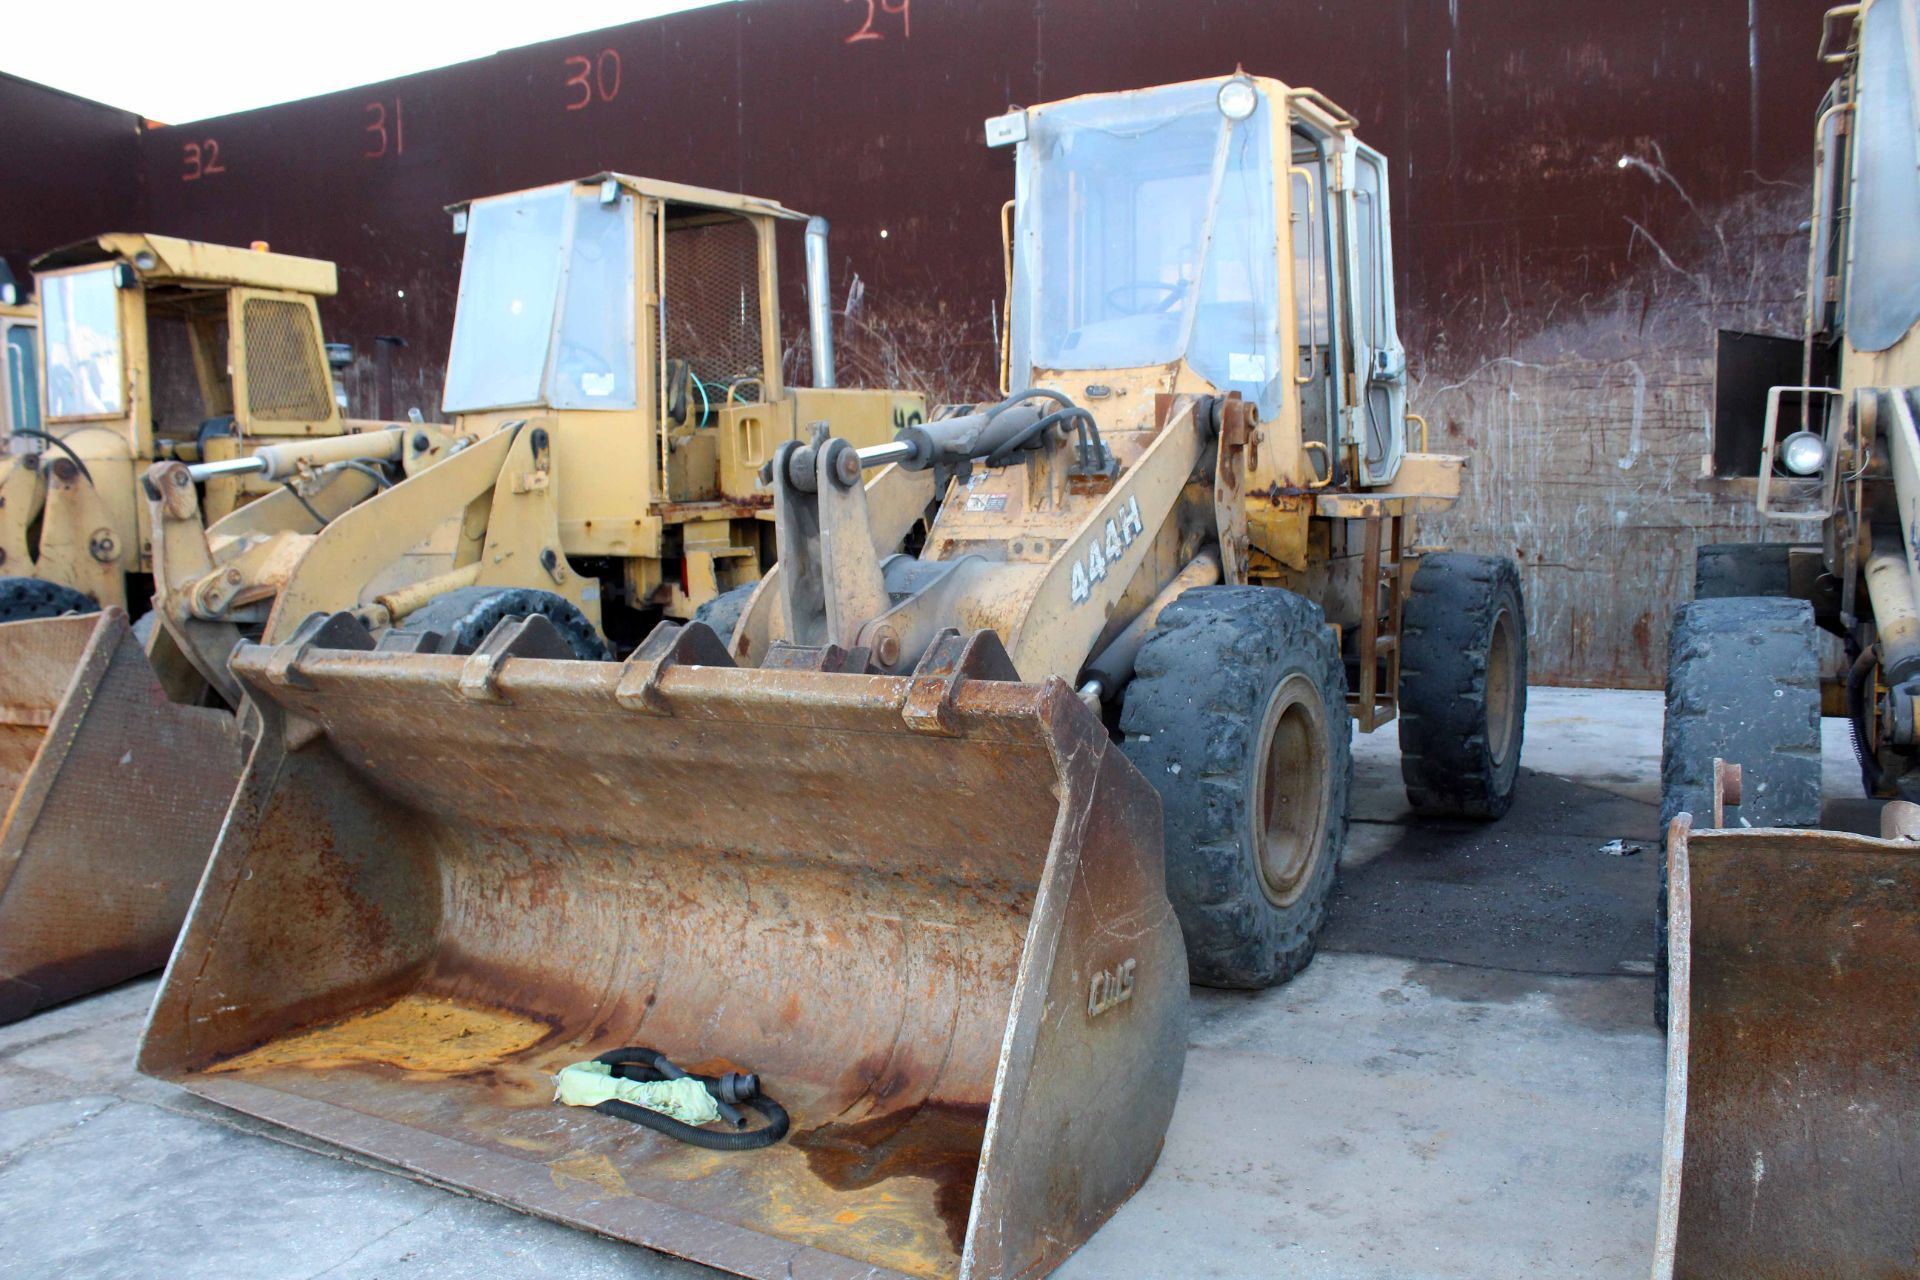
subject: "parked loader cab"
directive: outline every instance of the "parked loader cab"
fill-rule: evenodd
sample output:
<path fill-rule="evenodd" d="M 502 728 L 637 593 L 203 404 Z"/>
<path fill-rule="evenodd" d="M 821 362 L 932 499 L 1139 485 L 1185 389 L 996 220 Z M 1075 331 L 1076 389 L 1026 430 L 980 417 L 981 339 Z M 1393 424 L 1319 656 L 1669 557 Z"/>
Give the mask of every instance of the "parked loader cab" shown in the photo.
<path fill-rule="evenodd" d="M 1659 906 L 1656 1018 L 1668 1034 L 1667 1111 L 1655 1279 L 1785 1275 L 1920 1276 L 1920 1230 L 1913 1171 L 1920 1166 L 1920 1059 L 1920 809 L 1911 804 L 1920 742 L 1920 233 L 1920 5 L 1914 0 L 1871 0 L 1827 12 L 1818 56 L 1839 70 L 1814 124 L 1815 169 L 1805 331 L 1799 340 L 1730 335 L 1723 344 L 1712 465 L 1737 458 L 1778 541 L 1701 548 L 1693 601 L 1678 609 L 1671 628 L 1660 810 L 1668 853 Z M 1848 721 L 1866 794 L 1883 799 L 1879 838 L 1822 829 L 1822 715 Z"/>
<path fill-rule="evenodd" d="M 144 578 L 151 572 L 151 529 L 137 483 L 139 472 L 161 457 L 196 462 L 238 458 L 259 442 L 336 437 L 350 430 L 332 393 L 316 303 L 336 290 L 336 268 L 329 262 L 149 235 L 109 234 L 48 253 L 34 262 L 40 307 L 44 421 L 31 437 L 13 432 L 14 450 L 0 462 L 0 598 L 54 592 L 70 607 L 110 605 L 145 612 Z M 205 509 L 212 520 L 277 486 L 258 477 L 220 476 L 205 482 Z"/>
<path fill-rule="evenodd" d="M 452 444 L 438 427 L 346 421 L 332 389 L 315 304 L 336 288 L 332 263 L 160 237 L 112 234 L 52 252 L 35 263 L 43 329 L 38 360 L 31 346 L 31 312 L 0 311 L 8 378 L 8 449 L 0 458 L 0 1023 L 156 969 L 170 950 L 240 773 L 242 693 L 225 668 L 237 626 L 192 647 L 163 607 L 130 626 L 128 615 L 146 613 L 148 574 L 164 597 L 167 530 L 191 529 L 194 547 L 206 546 L 203 518 L 221 522 L 216 544 L 263 565 L 370 493 L 447 454 Z M 204 599 L 262 613 L 272 594 L 268 573 L 245 584 L 236 576 L 205 582 Z M 156 462 L 170 469 L 164 492 L 140 475 Z"/>
<path fill-rule="evenodd" d="M 862 443 L 879 441 L 926 414 L 916 392 L 836 389 L 826 295 L 826 225 L 770 200 L 608 173 L 452 206 L 453 227 L 466 241 L 443 405 L 460 446 L 448 463 L 395 487 L 331 524 L 297 555 L 242 565 L 231 551 L 202 546 L 193 520 L 178 521 L 181 549 L 170 593 L 209 639 L 198 647 L 223 662 L 230 647 L 227 574 L 248 585 L 265 572 L 276 586 L 264 641 L 286 641 L 311 614 L 350 610 L 375 631 L 431 635 L 450 652 L 470 653 L 501 619 L 535 613 L 551 618 L 583 658 L 628 651 L 660 617 L 686 617 L 721 592 L 756 581 L 773 558 L 772 499 L 755 480 L 774 448 L 823 418 Z M 788 387 L 783 380 L 775 244 L 782 227 L 806 236 L 815 387 Z M 396 582 L 394 569 L 411 558 L 435 567 Z"/>
<path fill-rule="evenodd" d="M 140 1067 L 231 1106 L 522 1208 L 753 1276 L 1026 1277 L 1049 1272 L 1140 1186 L 1158 1154 L 1182 1075 L 1188 979 L 1252 988 L 1286 980 L 1311 958 L 1346 835 L 1350 724 L 1401 723 L 1410 796 L 1421 811 L 1496 816 L 1512 798 L 1524 701 L 1525 627 L 1516 575 L 1505 560 L 1410 552 L 1413 520 L 1456 500 L 1463 461 L 1411 446 L 1394 328 L 1384 165 L 1319 93 L 1238 75 L 1037 107 L 988 126 L 1018 146 L 1008 395 L 861 440 L 829 412 L 843 393 L 793 392 L 726 356 L 770 360 L 773 332 L 728 275 L 723 313 L 676 301 L 675 262 L 717 270 L 694 234 L 776 212 L 616 178 L 469 210 L 468 229 L 546 227 L 507 259 L 514 286 L 482 291 L 471 240 L 461 319 L 485 295 L 494 357 L 449 393 L 451 408 L 523 423 L 340 519 L 344 527 L 500 442 L 478 499 L 496 525 L 530 505 L 552 532 L 470 560 L 477 581 L 520 582 L 588 607 L 585 548 L 640 561 L 611 584 L 639 601 L 673 547 L 661 486 L 685 485 L 714 545 L 752 549 L 742 517 L 772 515 L 778 561 L 681 622 L 662 621 L 621 664 L 580 661 L 565 611 L 497 609 L 471 652 L 449 651 L 434 628 L 294 591 L 329 539 L 315 543 L 262 644 L 239 647 L 232 663 L 264 717 L 260 743 L 144 1037 Z M 638 1045 L 718 1071 L 755 1071 L 792 1118 L 784 1141 L 715 1157 L 636 1130 L 616 1114 L 556 1109 L 550 1076 L 569 1063 Z M 665 266 L 661 310 L 638 309 L 639 360 L 628 378 L 620 323 L 601 341 L 544 340 L 539 311 L 567 312 L 578 271 L 536 290 L 537 250 L 574 220 L 617 256 L 630 215 L 642 282 Z M 940 510 L 918 555 L 899 550 L 937 496 Z M 604 506 L 639 485 L 655 506 Z"/>

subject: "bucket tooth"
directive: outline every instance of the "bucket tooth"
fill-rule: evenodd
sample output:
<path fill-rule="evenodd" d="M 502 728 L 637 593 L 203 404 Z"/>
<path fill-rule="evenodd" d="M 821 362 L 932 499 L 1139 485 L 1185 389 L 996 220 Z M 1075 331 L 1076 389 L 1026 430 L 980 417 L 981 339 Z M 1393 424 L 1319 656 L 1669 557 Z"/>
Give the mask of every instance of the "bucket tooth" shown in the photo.
<path fill-rule="evenodd" d="M 1666 1123 L 1654 1275 L 1657 1280 L 1736 1276 L 1756 1280 L 1827 1276 L 1920 1277 L 1920 963 L 1920 845 L 1837 832 L 1743 829 L 1693 831 L 1682 814 L 1669 831 L 1670 1013 Z"/>
<path fill-rule="evenodd" d="M 140 1068 L 229 1106 L 489 1199 L 749 1276 L 998 1278 L 1043 1275 L 1076 1247 L 1147 1177 L 1169 1121 L 1184 1058 L 1187 962 L 1164 886 L 1158 797 L 1066 684 L 969 678 L 959 656 L 931 702 L 940 733 L 909 726 L 915 680 L 841 672 L 737 669 L 704 626 L 662 628 L 624 665 L 504 655 L 491 671 L 492 701 L 461 696 L 462 657 L 307 645 L 298 653 L 243 646 L 233 664 L 261 709 L 263 732 L 145 1032 Z M 549 1077 L 562 1066 L 627 1045 L 650 1045 L 693 1072 L 752 1071 L 793 1116 L 789 1139 L 756 1152 L 707 1152 L 592 1111 L 554 1107 Z"/>
<path fill-rule="evenodd" d="M 0 861 L 0 1024 L 151 971 L 164 964 L 199 879 L 241 770 L 241 740 L 232 715 L 170 702 L 119 609 L 99 613 L 0 624 Z"/>

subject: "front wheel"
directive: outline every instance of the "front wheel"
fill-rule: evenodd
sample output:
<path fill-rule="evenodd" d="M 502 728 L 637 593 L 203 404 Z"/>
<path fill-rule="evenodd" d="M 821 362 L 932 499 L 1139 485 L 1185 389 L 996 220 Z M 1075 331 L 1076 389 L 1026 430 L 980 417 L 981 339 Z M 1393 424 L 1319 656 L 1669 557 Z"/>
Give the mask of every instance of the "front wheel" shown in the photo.
<path fill-rule="evenodd" d="M 1813 827 L 1822 820 L 1819 635 L 1811 605 L 1798 599 L 1722 597 L 1690 602 L 1676 612 L 1670 633 L 1662 752 L 1660 830 L 1663 854 L 1656 909 L 1655 1016 L 1658 1026 L 1666 1027 L 1669 965 L 1667 879 L 1664 851 L 1668 825 L 1679 812 L 1692 814 L 1695 830 L 1710 826 L 1715 801 L 1713 761 L 1717 758 L 1742 766 L 1741 803 L 1727 811 L 1727 823 L 1755 827 Z"/>
<path fill-rule="evenodd" d="M 1211 586 L 1189 590 L 1163 612 L 1139 653 L 1121 714 L 1122 748 L 1162 797 L 1168 893 L 1184 930 L 1193 981 L 1213 987 L 1262 988 L 1285 982 L 1309 963 L 1323 926 L 1346 838 L 1352 750 L 1344 671 L 1337 645 L 1318 605 L 1279 588 Z"/>
<path fill-rule="evenodd" d="M 1502 816 L 1512 804 L 1519 769 L 1527 690 L 1527 627 L 1518 567 L 1505 557 L 1432 552 L 1418 561 L 1403 612 L 1398 718 L 1403 780 L 1413 810 L 1424 815 L 1490 820 Z"/>
<path fill-rule="evenodd" d="M 735 632 L 760 582 L 755 581 L 719 594 L 695 608 L 692 620 L 708 625 L 731 651 Z"/>
<path fill-rule="evenodd" d="M 608 646 L 579 608 L 562 595 L 535 589 L 474 586 L 449 591 L 404 618 L 399 629 L 411 633 L 431 633 L 439 636 L 438 652 L 467 655 L 475 651 L 497 625 L 509 619 L 537 614 L 548 618 L 565 638 L 577 660 L 604 661 L 612 656 Z"/>
<path fill-rule="evenodd" d="M 33 577 L 0 577 L 0 623 L 59 617 L 71 613 L 93 613 L 99 611 L 99 604 L 93 598 L 65 585 Z"/>

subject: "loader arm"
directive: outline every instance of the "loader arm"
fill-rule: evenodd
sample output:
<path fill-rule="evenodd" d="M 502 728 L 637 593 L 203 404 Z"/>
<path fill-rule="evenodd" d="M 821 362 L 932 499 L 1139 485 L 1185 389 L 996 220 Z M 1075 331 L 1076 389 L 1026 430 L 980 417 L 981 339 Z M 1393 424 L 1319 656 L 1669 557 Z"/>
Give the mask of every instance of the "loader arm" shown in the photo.
<path fill-rule="evenodd" d="M 28 534 L 32 526 L 41 516 L 45 499 L 45 480 L 39 469 L 26 466 L 19 457 L 0 457 L 0 575 L 31 574 L 33 562 Z"/>
<path fill-rule="evenodd" d="M 476 530 L 473 509 L 488 502 L 501 477 L 520 431 L 512 424 L 442 462 L 361 504 L 331 522 L 288 579 L 268 621 L 264 640 L 269 643 L 285 640 L 314 612 L 332 612 L 349 596 L 358 602 L 362 589 L 380 572 L 430 536 L 443 521 L 467 513 L 455 559 L 455 566 L 472 560 L 487 532 L 483 513 Z"/>
<path fill-rule="evenodd" d="M 1086 664 L 1097 637 L 1112 623 L 1126 621 L 1116 616 L 1120 603 L 1145 565 L 1156 534 L 1172 515 L 1178 495 L 1204 459 L 1214 434 L 1202 420 L 1202 399 L 1187 396 L 1176 402 L 1157 438 L 1123 474 L 1056 555 L 1030 597 L 1008 639 L 1008 649 L 1024 680 L 1038 680 L 1051 673 L 1071 678 Z"/>
<path fill-rule="evenodd" d="M 1157 536 L 1173 515 L 1178 497 L 1209 454 L 1214 436 L 1210 399 L 1181 396 L 1142 453 L 1112 482 L 1060 477 L 1076 458 L 1072 441 L 1060 437 L 1031 455 L 1025 465 L 1041 469 L 1033 487 L 1058 491 L 1067 510 L 1083 512 L 1047 561 L 1024 561 L 971 552 L 956 558 L 879 563 L 870 494 L 834 466 L 857 452 L 888 458 L 886 451 L 854 451 L 835 441 L 785 446 L 775 459 L 776 509 L 787 571 L 780 578 L 786 639 L 809 645 L 831 644 L 868 650 L 875 670 L 892 673 L 911 670 L 943 629 L 992 630 L 1001 636 L 1022 680 L 1039 681 L 1052 674 L 1071 680 L 1085 665 L 1098 638 L 1125 625 L 1124 604 L 1144 605 L 1165 583 L 1135 590 Z M 1002 542 L 1031 541 L 1033 532 L 1009 521 Z M 992 446 L 969 438 L 961 447 L 983 457 Z"/>
<path fill-rule="evenodd" d="M 238 707 L 244 695 L 227 668 L 227 658 L 242 635 L 242 624 L 264 622 L 273 601 L 317 535 L 320 520 L 334 520 L 375 493 L 375 482 L 361 471 L 339 471 L 310 494 L 297 495 L 284 487 L 245 505 L 212 526 L 205 525 L 197 488 L 186 464 L 165 462 L 152 465 L 142 481 L 153 533 L 154 607 L 160 626 L 189 664 L 231 706 Z M 185 692 L 173 675 L 162 673 L 170 688 Z"/>

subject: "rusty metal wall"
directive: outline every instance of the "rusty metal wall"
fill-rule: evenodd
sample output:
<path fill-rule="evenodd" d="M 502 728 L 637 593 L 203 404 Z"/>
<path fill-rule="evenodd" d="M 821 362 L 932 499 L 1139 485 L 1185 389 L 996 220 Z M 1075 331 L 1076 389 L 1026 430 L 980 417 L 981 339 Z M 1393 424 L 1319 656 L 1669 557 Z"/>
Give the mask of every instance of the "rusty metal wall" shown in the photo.
<path fill-rule="evenodd" d="M 749 0 L 534 46 L 367 88 L 143 135 L 139 167 L 150 228 L 328 257 L 341 263 L 342 297 L 325 308 L 331 334 L 356 346 L 350 389 L 365 412 L 437 405 L 460 253 L 442 204 L 610 167 L 770 196 L 833 221 L 837 287 L 859 278 L 872 314 L 899 316 L 930 364 L 988 343 L 1001 288 L 997 208 L 1012 192 L 1010 157 L 983 149 L 980 121 L 1010 104 L 1248 69 L 1323 89 L 1361 116 L 1364 135 L 1393 159 L 1396 266 L 1418 409 L 1434 421 L 1435 444 L 1474 453 L 1470 502 L 1427 532 L 1463 548 L 1511 551 L 1523 560 L 1532 608 L 1536 680 L 1651 685 L 1661 678 L 1667 613 L 1686 588 L 1695 542 L 1752 536 L 1756 525 L 1740 500 L 1695 480 L 1711 396 L 1711 335 L 1719 324 L 1796 332 L 1812 118 L 1827 77 L 1813 56 L 1823 4 L 1815 0 L 1615 0 L 1546 5 L 1533 0 L 917 0 Z M 379 335 L 399 336 L 385 405 L 375 352 Z M 61 239 L 99 229 L 80 220 Z"/>
<path fill-rule="evenodd" d="M 19 282 L 28 282 L 30 258 L 47 249 L 135 220 L 141 208 L 140 120 L 137 116 L 0 72 L 0 253 Z"/>

